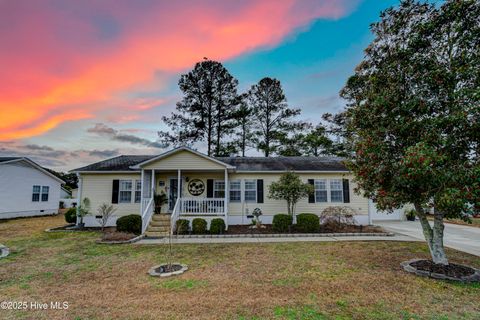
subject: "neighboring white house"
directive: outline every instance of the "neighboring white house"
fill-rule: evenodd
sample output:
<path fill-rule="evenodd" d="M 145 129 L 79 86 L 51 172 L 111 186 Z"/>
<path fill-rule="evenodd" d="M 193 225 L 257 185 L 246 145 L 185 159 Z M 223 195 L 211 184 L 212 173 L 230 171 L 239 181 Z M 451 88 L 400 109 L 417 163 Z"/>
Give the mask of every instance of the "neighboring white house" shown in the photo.
<path fill-rule="evenodd" d="M 163 212 L 171 214 L 171 223 L 179 218 L 192 219 L 196 217 L 205 218 L 208 222 L 213 218 L 223 218 L 227 225 L 251 224 L 251 212 L 257 207 L 263 211 L 262 222 L 271 224 L 273 215 L 286 212 L 286 202 L 268 198 L 268 188 L 271 183 L 278 180 L 284 172 L 295 171 L 305 183 L 309 183 L 315 188 L 315 193 L 299 202 L 296 209 L 297 213 L 312 213 L 319 214 L 328 206 L 348 206 L 354 211 L 356 221 L 361 224 L 371 224 L 369 200 L 353 192 L 355 185 L 352 174 L 344 165 L 342 159 L 330 157 L 211 157 L 186 147 L 181 147 L 156 156 L 119 156 L 73 170 L 79 177 L 78 199 L 90 198 L 92 213 L 103 203 L 113 204 L 116 208 L 115 217 L 109 221 L 113 226 L 117 217 L 130 214 L 142 215 L 143 231 L 147 229 L 153 214 L 153 194 L 165 192 L 169 200 Z M 95 215 L 85 217 L 86 226 L 97 226 Z"/>
<path fill-rule="evenodd" d="M 58 213 L 59 204 L 62 180 L 52 174 L 28 158 L 20 157 L 0 157 L 0 219 L 5 219 L 17 217 L 23 217 L 54 214 Z"/>

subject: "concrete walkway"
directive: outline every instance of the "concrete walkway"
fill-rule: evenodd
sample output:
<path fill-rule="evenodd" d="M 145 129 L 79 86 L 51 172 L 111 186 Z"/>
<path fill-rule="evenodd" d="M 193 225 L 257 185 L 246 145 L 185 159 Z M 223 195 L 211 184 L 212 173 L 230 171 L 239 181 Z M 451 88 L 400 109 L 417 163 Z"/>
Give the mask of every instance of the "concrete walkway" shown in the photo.
<path fill-rule="evenodd" d="M 451 248 L 478 256 L 480 256 L 480 228 L 453 224 L 445 223 L 444 242 L 444 246 Z M 425 241 L 419 220 L 414 222 L 410 221 L 395 222 L 389 221 L 384 221 L 382 222 L 375 222 L 375 224 L 379 225 L 388 231 L 407 236 L 420 240 Z"/>
<path fill-rule="evenodd" d="M 172 244 L 197 244 L 220 243 L 266 243 L 289 242 L 325 242 L 348 241 L 420 241 L 420 240 L 404 235 L 396 235 L 392 236 L 357 236 L 319 237 L 263 237 L 253 238 L 249 237 L 227 238 L 186 238 L 172 239 Z M 133 244 L 168 244 L 169 240 L 168 238 L 162 238 L 160 239 L 143 239 Z"/>

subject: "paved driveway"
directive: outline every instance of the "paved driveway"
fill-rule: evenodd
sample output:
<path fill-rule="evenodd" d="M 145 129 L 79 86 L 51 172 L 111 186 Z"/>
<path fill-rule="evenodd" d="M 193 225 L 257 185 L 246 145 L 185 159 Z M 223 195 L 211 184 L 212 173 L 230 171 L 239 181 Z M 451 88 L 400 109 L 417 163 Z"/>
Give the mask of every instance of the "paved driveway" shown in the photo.
<path fill-rule="evenodd" d="M 444 245 L 451 248 L 478 256 L 480 256 L 480 228 L 445 223 Z M 374 223 L 392 232 L 409 236 L 415 238 L 423 240 L 425 239 L 419 221 L 412 222 L 410 221 L 395 222 L 387 221 L 379 221 Z"/>

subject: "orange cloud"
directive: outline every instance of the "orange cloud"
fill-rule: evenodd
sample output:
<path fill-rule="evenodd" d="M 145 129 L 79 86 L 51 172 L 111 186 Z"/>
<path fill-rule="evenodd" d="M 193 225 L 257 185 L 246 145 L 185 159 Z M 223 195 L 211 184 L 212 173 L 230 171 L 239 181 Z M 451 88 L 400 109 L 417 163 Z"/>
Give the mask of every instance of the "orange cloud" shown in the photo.
<path fill-rule="evenodd" d="M 42 134 L 63 122 L 93 117 L 106 108 L 111 108 L 111 100 L 118 99 L 133 88 L 147 86 L 156 80 L 154 74 L 158 71 L 173 75 L 190 67 L 204 56 L 214 59 L 223 60 L 237 56 L 259 47 L 275 45 L 296 28 L 304 26 L 316 18 L 336 18 L 345 14 L 352 4 L 345 0 L 288 0 L 212 1 L 138 2 L 124 1 L 74 2 L 66 3 L 60 0 L 31 1 L 0 2 L 0 20 L 9 28 L 0 28 L 0 46 L 9 50 L 0 50 L 0 84 L 0 139 L 18 139 Z M 151 107 L 149 103 L 139 104 L 132 100 L 131 109 L 140 112 Z M 123 117 L 123 121 L 130 121 L 137 118 L 130 114 Z"/>

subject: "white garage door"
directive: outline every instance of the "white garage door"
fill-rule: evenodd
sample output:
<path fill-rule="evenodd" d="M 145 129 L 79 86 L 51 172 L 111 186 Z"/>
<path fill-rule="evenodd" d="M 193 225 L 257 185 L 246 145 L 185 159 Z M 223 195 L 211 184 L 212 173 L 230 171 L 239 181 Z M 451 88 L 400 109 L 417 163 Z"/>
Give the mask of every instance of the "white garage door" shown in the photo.
<path fill-rule="evenodd" d="M 404 209 L 398 209 L 391 213 L 389 213 L 377 210 L 375 203 L 371 200 L 369 200 L 369 207 L 372 221 L 398 220 L 399 221 L 404 220 Z"/>

